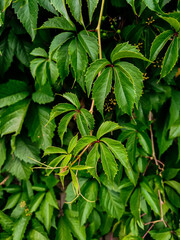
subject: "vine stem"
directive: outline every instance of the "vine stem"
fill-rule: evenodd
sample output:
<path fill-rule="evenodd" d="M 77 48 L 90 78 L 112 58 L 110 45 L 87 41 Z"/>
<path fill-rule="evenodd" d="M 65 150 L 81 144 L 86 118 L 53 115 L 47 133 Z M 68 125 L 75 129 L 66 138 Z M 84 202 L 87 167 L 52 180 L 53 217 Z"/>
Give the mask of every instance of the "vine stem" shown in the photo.
<path fill-rule="evenodd" d="M 99 52 L 99 59 L 102 59 L 102 52 L 101 37 L 100 33 L 101 25 L 101 24 L 103 12 L 105 1 L 106 0 L 102 0 L 100 13 L 98 23 L 95 31 L 97 32 L 98 36 Z M 92 115 L 93 114 L 94 104 L 94 99 L 92 99 L 91 107 L 89 111 Z M 98 76 L 99 77 L 101 73 L 99 71 Z"/>
<path fill-rule="evenodd" d="M 78 156 L 71 164 L 72 167 L 79 159 L 80 159 L 83 154 L 89 147 L 89 145 L 90 147 L 92 143 L 88 144 Z"/>
<path fill-rule="evenodd" d="M 9 174 L 1 183 L 0 181 L 0 186 L 4 185 L 9 178 Z"/>

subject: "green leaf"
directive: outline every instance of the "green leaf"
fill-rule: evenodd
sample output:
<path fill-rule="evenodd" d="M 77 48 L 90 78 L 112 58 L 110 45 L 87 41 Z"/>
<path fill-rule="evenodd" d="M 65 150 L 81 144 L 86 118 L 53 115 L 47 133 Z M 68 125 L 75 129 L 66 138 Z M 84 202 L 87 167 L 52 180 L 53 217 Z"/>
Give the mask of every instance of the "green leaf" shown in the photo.
<path fill-rule="evenodd" d="M 78 38 L 81 44 L 85 50 L 94 62 L 98 57 L 98 49 L 99 51 L 98 42 L 96 37 L 92 32 L 88 32 L 84 30 L 82 31 L 78 34 Z"/>
<path fill-rule="evenodd" d="M 26 229 L 31 217 L 26 216 L 22 216 L 15 224 L 13 230 L 13 240 L 17 240 L 15 239 L 21 240 L 25 237 L 24 236 Z"/>
<path fill-rule="evenodd" d="M 52 5 L 51 4 L 49 0 L 38 0 L 38 4 L 46 10 L 56 15 L 58 15 L 56 11 Z"/>
<path fill-rule="evenodd" d="M 111 63 L 106 59 L 104 57 L 103 59 L 99 59 L 93 62 L 88 68 L 86 72 L 85 78 L 87 91 L 89 97 L 90 94 L 93 81 L 98 74 L 103 68 L 109 64 Z"/>
<path fill-rule="evenodd" d="M 39 105 L 35 105 L 35 103 L 32 107 L 30 112 L 28 116 L 27 122 L 26 124 L 28 129 L 28 133 L 31 138 L 33 142 L 37 142 L 39 148 L 43 149 L 43 150 L 52 145 L 52 139 L 54 135 L 55 125 L 54 121 L 49 123 L 50 124 L 46 125 L 50 117 L 50 110 L 48 107 L 44 107 Z"/>
<path fill-rule="evenodd" d="M 97 174 L 97 163 L 100 157 L 98 149 L 98 145 L 96 142 L 94 146 L 88 155 L 86 159 L 86 166 L 93 167 L 90 169 L 88 169 L 88 171 L 93 177 L 97 179 L 98 182 L 100 182 L 99 178 Z"/>
<path fill-rule="evenodd" d="M 158 13 L 163 13 L 163 12 L 160 8 L 158 2 L 160 1 L 158 0 L 144 0 L 145 5 L 150 9 L 150 10 L 155 11 Z"/>
<path fill-rule="evenodd" d="M 121 163 L 125 168 L 128 168 L 128 158 L 126 150 L 122 143 L 119 141 L 108 138 L 102 138 L 101 141 L 105 143 L 115 156 Z"/>
<path fill-rule="evenodd" d="M 33 40 L 34 40 L 36 33 L 37 24 L 38 10 L 38 5 L 36 0 L 28 0 L 24 1 L 20 0 L 16 0 L 18 1 L 13 1 L 12 7 L 13 7 L 17 16 L 25 28 L 27 32 L 28 32 L 32 39 Z"/>
<path fill-rule="evenodd" d="M 34 56 L 37 56 L 47 58 L 48 56 L 47 52 L 42 48 L 39 47 L 34 49 L 33 50 L 30 54 Z"/>
<path fill-rule="evenodd" d="M 177 33 L 178 31 L 179 33 L 180 27 L 180 22 L 175 18 L 167 16 L 169 17 L 167 17 L 159 15 L 160 19 L 161 18 L 170 24 L 172 28 L 173 27 Z"/>
<path fill-rule="evenodd" d="M 82 15 L 81 4 L 82 6 L 81 1 L 82 0 L 66 0 L 66 2 L 68 5 L 72 14 L 76 21 L 82 25 L 84 25 Z"/>
<path fill-rule="evenodd" d="M 0 84 L 0 108 L 4 107 L 5 106 L 9 106 L 19 101 L 24 99 L 25 98 L 29 95 L 29 90 L 27 84 L 24 82 L 16 80 L 10 80 L 6 83 L 2 84 Z"/>
<path fill-rule="evenodd" d="M 38 29 L 61 29 L 67 31 L 74 31 L 76 30 L 74 25 L 70 24 L 63 16 L 59 17 L 55 17 L 50 19 L 43 23 L 43 25 Z"/>
<path fill-rule="evenodd" d="M 132 109 L 135 102 L 135 92 L 133 83 L 132 83 L 130 78 L 121 71 L 119 67 L 114 67 L 115 83 L 115 94 L 117 102 L 122 111 L 131 115 Z"/>
<path fill-rule="evenodd" d="M 97 132 L 97 139 L 99 139 L 104 135 L 110 132 L 117 130 L 121 128 L 117 123 L 110 121 L 105 121 L 107 122 L 103 122 L 100 126 Z"/>
<path fill-rule="evenodd" d="M 19 134 L 21 130 L 24 119 L 26 115 L 27 110 L 30 102 L 29 100 L 23 100 L 19 102 L 15 104 L 14 104 L 7 108 L 3 108 L 0 112 L 1 117 L 0 128 L 1 137 L 7 134 L 14 133 L 15 131 L 15 136 Z"/>
<path fill-rule="evenodd" d="M 73 110 L 76 110 L 77 108 L 71 104 L 67 103 L 60 103 L 53 107 L 52 111 L 51 109 L 50 118 L 48 123 L 48 125 L 50 121 L 51 121 L 56 117 L 62 114 L 67 112 L 72 111 L 75 113 Z"/>
<path fill-rule="evenodd" d="M 78 138 L 78 134 L 76 134 L 71 140 L 69 143 L 67 152 L 70 153 L 71 153 L 77 144 Z"/>
<path fill-rule="evenodd" d="M 80 132 L 81 136 L 83 136 L 90 135 L 90 131 L 88 127 L 87 123 L 84 117 L 81 113 L 78 113 L 77 116 L 76 123 L 77 121 L 77 126 Z"/>
<path fill-rule="evenodd" d="M 178 122 L 180 110 L 180 98 L 179 91 L 177 91 L 173 89 L 172 88 L 171 100 L 170 113 L 169 126 L 168 124 L 169 129 L 177 120 Z"/>
<path fill-rule="evenodd" d="M 37 159 L 35 160 L 40 161 L 41 161 L 40 156 L 39 158 L 40 151 L 37 146 L 37 145 L 31 142 L 28 138 L 24 138 L 18 137 L 16 140 L 16 142 L 14 154 L 21 160 L 26 161 L 24 162 L 34 164 L 36 163 L 29 158 Z"/>
<path fill-rule="evenodd" d="M 54 208 L 59 209 L 59 207 L 57 203 L 56 197 L 54 193 L 53 189 L 52 189 L 46 193 L 46 198 L 49 204 L 54 207 Z"/>
<path fill-rule="evenodd" d="M 130 79 L 133 84 L 133 85 L 135 92 L 135 102 L 137 107 L 138 107 L 138 103 L 140 98 L 142 94 L 143 84 L 143 75 L 141 71 L 135 66 L 133 64 L 126 62 L 121 62 L 123 61 L 116 63 L 116 67 L 117 65 L 125 75 Z"/>
<path fill-rule="evenodd" d="M 178 38 L 176 37 L 175 36 L 171 43 L 166 52 L 163 62 L 163 64 L 161 72 L 161 78 L 165 77 L 173 68 L 176 63 L 178 59 Z"/>
<path fill-rule="evenodd" d="M 93 168 L 93 167 L 82 165 L 77 165 L 73 167 L 71 167 L 71 170 L 76 170 L 80 171 L 83 170 L 87 170 Z"/>
<path fill-rule="evenodd" d="M 107 188 L 103 186 L 101 186 L 99 195 L 100 203 L 102 207 L 111 217 L 116 218 L 119 220 L 122 216 L 125 210 L 124 204 L 122 203 L 121 196 L 119 192 L 116 192 Z"/>
<path fill-rule="evenodd" d="M 11 218 L 0 210 L 0 224 L 3 230 L 9 233 L 13 232 L 12 231 L 12 229 L 14 225 L 14 223 Z"/>
<path fill-rule="evenodd" d="M 74 150 L 74 156 L 78 156 L 76 155 L 87 146 L 92 143 L 98 140 L 97 139 L 95 136 L 85 136 L 81 138 L 80 138 Z"/>
<path fill-rule="evenodd" d="M 58 127 L 58 134 L 59 136 L 61 141 L 61 145 L 63 145 L 63 139 L 64 135 L 67 130 L 67 127 L 69 123 L 73 116 L 74 116 L 75 112 L 73 111 L 74 112 L 70 112 L 65 115 L 61 120 Z"/>
<path fill-rule="evenodd" d="M 62 96 L 72 103 L 75 107 L 76 106 L 77 109 L 80 109 L 80 103 L 78 98 L 76 94 L 69 92 L 67 92 L 62 95 Z"/>
<path fill-rule="evenodd" d="M 67 209 L 63 212 L 65 212 L 66 220 L 67 218 L 68 225 L 71 230 L 71 231 L 75 237 L 79 240 L 83 240 L 86 239 L 86 235 L 85 226 L 81 226 L 80 223 L 78 213 L 72 210 Z"/>
<path fill-rule="evenodd" d="M 13 157 L 9 156 L 4 167 L 4 171 L 5 170 L 10 173 L 14 176 L 19 180 L 28 180 L 32 172 L 32 171 L 29 164 L 28 164 L 16 157 Z"/>
<path fill-rule="evenodd" d="M 104 103 L 105 99 L 111 90 L 112 78 L 112 68 L 110 67 L 108 68 L 106 68 L 97 79 L 94 84 L 93 89 L 92 97 L 94 100 L 95 106 L 96 106 L 98 110 L 101 114 L 103 116 Z M 103 80 L 103 85 L 102 83 Z"/>
<path fill-rule="evenodd" d="M 180 120 L 177 120 L 171 127 L 170 129 L 169 136 L 170 139 L 177 138 L 175 137 L 180 137 Z"/>
<path fill-rule="evenodd" d="M 30 207 L 29 210 L 31 213 L 36 212 L 36 211 L 39 207 L 42 202 L 43 199 L 45 195 L 44 191 L 43 193 L 41 192 L 40 192 L 36 194 L 32 199 L 30 203 Z"/>
<path fill-rule="evenodd" d="M 87 109 L 83 108 L 81 108 L 80 113 L 84 118 L 87 126 L 88 126 L 90 130 L 93 130 L 94 126 L 94 119 L 92 115 Z"/>
<path fill-rule="evenodd" d="M 135 15 L 137 15 L 135 5 L 135 0 L 126 0 L 131 6 Z"/>
<path fill-rule="evenodd" d="M 128 42 L 124 42 L 126 43 L 119 44 L 115 47 L 111 53 L 111 60 L 113 63 L 117 60 L 121 59 L 122 58 L 136 58 L 146 61 L 150 61 L 142 55 L 135 46 L 130 45 Z"/>
<path fill-rule="evenodd" d="M 136 158 L 137 142 L 137 132 L 134 131 L 128 138 L 127 142 L 126 143 L 126 147 L 128 154 L 128 158 L 129 158 L 132 165 L 134 165 L 135 161 L 136 163 Z"/>
<path fill-rule="evenodd" d="M 21 195 L 21 193 L 15 193 L 17 194 L 10 195 L 5 206 L 3 210 L 4 211 L 8 209 L 10 209 L 16 206 L 17 203 Z"/>
<path fill-rule="evenodd" d="M 46 169 L 46 173 L 48 173 L 45 175 L 49 176 L 52 172 L 54 169 L 53 168 L 57 167 L 62 160 L 67 156 L 65 155 L 61 155 L 59 156 L 54 159 L 48 164 L 49 168 Z M 50 168 L 51 166 L 52 168 L 53 169 Z"/>
<path fill-rule="evenodd" d="M 75 190 L 75 194 L 78 195 L 79 191 L 79 186 L 77 177 L 75 173 L 70 169 L 71 176 L 72 180 L 72 185 Z"/>
<path fill-rule="evenodd" d="M 30 67 L 31 73 L 34 79 L 36 77 L 36 73 L 39 66 L 45 62 L 45 59 L 43 58 L 36 58 L 30 62 Z M 41 83 L 41 80 L 40 81 Z"/>
<path fill-rule="evenodd" d="M 152 147 L 151 140 L 147 133 L 145 132 L 138 132 L 137 135 L 139 139 L 139 141 L 144 150 L 151 156 L 152 154 Z"/>
<path fill-rule="evenodd" d="M 47 62 L 44 58 L 44 61 L 37 66 L 35 74 L 37 83 L 41 86 L 45 85 L 47 81 Z"/>
<path fill-rule="evenodd" d="M 178 194 L 177 193 L 174 189 L 168 186 L 165 186 L 165 191 L 167 195 L 167 197 L 170 201 L 171 204 L 177 208 L 180 208 L 180 195 Z"/>
<path fill-rule="evenodd" d="M 47 75 L 48 79 L 51 84 L 55 84 L 59 76 L 58 69 L 56 63 L 53 61 L 49 61 L 51 60 L 47 61 Z"/>
<path fill-rule="evenodd" d="M 36 93 L 35 91 L 32 95 L 32 100 L 37 103 L 42 104 L 44 104 L 52 102 L 54 99 L 54 95 L 51 87 L 49 83 L 47 82 L 46 84 L 42 86 L 36 85 Z"/>
<path fill-rule="evenodd" d="M 26 66 L 27 67 L 29 67 L 30 61 L 30 53 L 32 49 L 32 47 L 30 43 L 21 39 L 20 37 L 17 37 L 17 35 L 14 35 L 14 40 L 16 43 L 16 47 L 15 52 L 16 56 L 22 64 Z"/>
<path fill-rule="evenodd" d="M 155 60 L 159 53 L 165 45 L 169 39 L 173 36 L 173 32 L 172 30 L 168 30 L 166 31 L 165 31 L 158 35 L 154 40 L 151 47 L 150 52 L 150 60 L 153 61 Z"/>
<path fill-rule="evenodd" d="M 79 205 L 79 215 L 81 226 L 85 224 L 94 207 L 95 207 L 95 202 L 97 200 L 98 190 L 98 185 L 97 181 L 91 180 L 87 182 L 83 185 L 81 192 L 82 194 L 87 200 L 81 197 L 81 198 L 78 203 Z M 94 202 L 90 202 L 86 200 L 94 201 Z"/>
<path fill-rule="evenodd" d="M 57 154 L 60 153 L 58 154 L 64 153 L 62 154 L 67 154 L 66 150 L 63 149 L 58 147 L 53 146 L 49 146 L 51 147 L 48 147 L 45 149 L 43 157 L 47 155 L 53 154 Z"/>
<path fill-rule="evenodd" d="M 5 142 L 5 138 L 1 138 L 0 141 L 0 171 L 1 169 L 1 168 L 3 165 L 6 159 L 6 149 Z"/>
<path fill-rule="evenodd" d="M 177 191 L 177 192 L 180 196 L 180 183 L 176 181 L 172 180 L 170 181 L 164 181 L 164 183 L 168 185 Z"/>
<path fill-rule="evenodd" d="M 151 237 L 155 240 L 164 239 L 162 240 L 167 240 L 171 239 L 171 231 L 169 230 L 167 231 L 166 229 L 162 229 L 158 231 L 156 230 L 151 230 L 149 233 Z"/>
<path fill-rule="evenodd" d="M 71 233 L 71 231 L 68 225 L 68 223 L 65 217 L 61 216 L 59 220 L 57 229 L 56 233 L 56 237 L 55 240 L 65 240 L 63 239 L 73 240 Z"/>
<path fill-rule="evenodd" d="M 143 177 L 143 181 L 140 183 L 141 191 L 141 192 L 147 202 L 150 206 L 153 211 L 160 216 L 160 207 L 158 198 L 153 190 L 149 185 L 148 181 L 144 178 Z"/>
<path fill-rule="evenodd" d="M 140 188 L 136 188 L 132 195 L 130 199 L 130 208 L 131 212 L 138 222 L 139 220 L 140 222 L 140 212 L 141 214 L 140 203 L 141 197 Z"/>
<path fill-rule="evenodd" d="M 37 219 L 32 219 L 32 229 L 29 233 L 28 238 L 29 236 L 28 240 L 49 240 L 49 239 L 46 232 L 45 232 L 44 228 Z"/>
<path fill-rule="evenodd" d="M 103 169 L 105 173 L 111 181 L 113 181 L 115 176 L 116 175 L 118 170 L 116 161 L 115 161 L 114 157 L 107 147 L 104 145 L 106 144 L 100 143 L 100 155 L 103 168 Z"/>
<path fill-rule="evenodd" d="M 75 75 L 75 79 L 78 81 L 80 79 L 86 68 L 88 63 L 88 60 L 87 55 L 84 49 L 78 39 L 77 40 L 76 38 L 72 40 L 69 46 L 69 53 L 70 57 L 71 65 L 74 71 Z"/>
<path fill-rule="evenodd" d="M 93 14 L 98 4 L 99 0 L 87 0 L 88 9 L 89 15 L 89 19 L 91 24 Z"/>

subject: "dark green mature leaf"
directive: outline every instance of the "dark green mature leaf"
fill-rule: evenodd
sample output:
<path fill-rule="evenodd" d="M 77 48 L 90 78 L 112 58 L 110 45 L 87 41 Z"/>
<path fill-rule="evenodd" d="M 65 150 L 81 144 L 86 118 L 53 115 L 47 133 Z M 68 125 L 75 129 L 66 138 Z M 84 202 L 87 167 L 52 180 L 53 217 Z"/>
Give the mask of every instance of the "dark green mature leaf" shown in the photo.
<path fill-rule="evenodd" d="M 28 133 L 31 138 L 33 142 L 37 142 L 39 148 L 44 149 L 52 145 L 52 139 L 54 135 L 55 125 L 54 121 L 51 122 L 47 125 L 46 125 L 50 117 L 50 110 L 48 107 L 44 107 L 39 105 L 36 105 L 34 104 L 31 109 L 31 114 L 28 115 L 27 123 L 26 124 L 28 129 Z"/>
<path fill-rule="evenodd" d="M 71 233 L 71 231 L 68 225 L 68 223 L 65 217 L 61 216 L 59 220 L 57 229 L 56 236 L 55 240 L 65 240 L 63 239 L 73 240 Z"/>
<path fill-rule="evenodd" d="M 149 233 L 151 237 L 155 240 L 164 239 L 162 240 L 167 240 L 171 239 L 171 232 L 170 230 L 162 229 L 158 231 L 156 230 L 151 230 Z"/>
<path fill-rule="evenodd" d="M 81 191 L 82 195 L 88 200 L 81 198 L 78 204 L 79 204 L 79 214 L 81 226 L 85 224 L 94 207 L 95 207 L 95 202 L 97 199 L 98 189 L 98 185 L 97 181 L 91 180 L 87 182 L 83 185 L 83 187 Z M 86 201 L 89 200 L 93 202 Z"/>
<path fill-rule="evenodd" d="M 96 37 L 92 32 L 88 32 L 84 30 L 82 31 L 78 34 L 78 38 L 85 50 L 89 55 L 94 62 L 98 57 L 98 42 Z"/>
<path fill-rule="evenodd" d="M 66 2 L 68 5 L 73 16 L 77 22 L 83 25 L 84 25 L 82 16 L 82 12 L 81 5 L 82 5 L 81 0 L 66 0 Z"/>
<path fill-rule="evenodd" d="M 105 173 L 111 181 L 113 181 L 115 176 L 116 175 L 118 170 L 117 165 L 117 164 L 113 155 L 106 146 L 105 144 L 101 143 L 100 144 L 100 155 L 103 168 L 103 169 Z"/>
<path fill-rule="evenodd" d="M 32 49 L 31 49 L 32 47 L 30 43 L 21 39 L 21 38 L 16 36 L 15 34 L 14 37 L 16 42 L 16 46 L 15 53 L 16 56 L 22 64 L 23 64 L 27 67 L 29 67 L 30 61 L 30 56 L 29 56 Z"/>
<path fill-rule="evenodd" d="M 96 141 L 97 141 L 97 138 L 94 136 L 85 136 L 81 138 L 80 139 L 77 144 L 74 150 L 74 156 L 75 156 L 82 150 L 87 146 Z"/>
<path fill-rule="evenodd" d="M 38 5 L 36 0 L 28 0 L 25 2 L 21 0 L 16 0 L 18 1 L 13 1 L 13 5 L 12 5 L 19 19 L 25 28 L 27 32 L 28 32 L 32 39 L 33 41 L 34 39 L 36 34 L 37 22 L 38 9 Z"/>
<path fill-rule="evenodd" d="M 159 0 L 144 0 L 144 2 L 149 9 L 153 11 L 156 11 L 158 13 L 163 13 L 163 12 L 160 8 L 158 2 L 159 4 Z"/>
<path fill-rule="evenodd" d="M 31 217 L 27 216 L 22 216 L 15 224 L 13 230 L 13 235 L 12 233 L 13 239 L 14 240 L 18 239 L 21 240 L 25 237 L 24 236 L 26 229 Z"/>
<path fill-rule="evenodd" d="M 94 124 L 94 119 L 92 115 L 87 109 L 83 108 L 80 110 L 81 114 L 85 120 L 86 124 L 89 128 L 91 130 L 93 130 Z"/>
<path fill-rule="evenodd" d="M 151 140 L 147 133 L 145 132 L 138 132 L 137 137 L 138 135 L 139 141 L 144 150 L 150 155 L 152 155 L 152 147 Z"/>
<path fill-rule="evenodd" d="M 180 120 L 178 120 L 171 126 L 169 134 L 170 139 L 177 138 L 175 137 L 180 137 Z"/>
<path fill-rule="evenodd" d="M 47 82 L 46 84 L 42 86 L 38 86 L 36 90 L 37 91 L 33 93 L 32 96 L 33 101 L 40 104 L 44 104 L 52 102 L 54 99 L 54 95 L 51 87 L 49 83 Z"/>
<path fill-rule="evenodd" d="M 48 60 L 47 63 L 47 70 L 46 68 L 47 72 L 47 76 L 49 81 L 52 85 L 55 84 L 59 76 L 58 69 L 56 63 L 53 61 Z"/>
<path fill-rule="evenodd" d="M 57 11 L 59 11 L 64 17 L 65 18 L 73 25 L 71 21 L 67 12 L 65 4 L 65 0 L 51 0 L 51 3 Z"/>
<path fill-rule="evenodd" d="M 180 183 L 174 180 L 170 180 L 172 181 L 167 181 L 163 182 L 165 183 L 177 191 L 177 192 L 180 196 Z"/>
<path fill-rule="evenodd" d="M 135 94 L 136 94 L 135 99 L 136 106 L 138 106 L 138 103 L 140 98 L 142 94 L 143 82 L 143 75 L 142 73 L 137 67 L 130 63 L 126 62 L 119 62 L 115 64 L 121 69 L 122 72 L 126 74 L 129 79 L 130 79 L 134 86 Z"/>
<path fill-rule="evenodd" d="M 132 195 L 130 199 L 130 208 L 132 213 L 136 219 L 136 220 L 140 221 L 140 215 L 141 211 L 140 208 L 140 199 L 141 197 L 140 188 L 136 188 Z"/>
<path fill-rule="evenodd" d="M 60 29 L 68 31 L 74 31 L 76 30 L 74 25 L 70 24 L 63 16 L 59 17 L 56 17 L 52 18 L 45 22 L 43 24 L 39 29 Z"/>
<path fill-rule="evenodd" d="M 76 95 L 76 94 L 69 92 L 67 92 L 62 95 L 62 96 L 72 103 L 75 107 L 76 106 L 77 109 L 80 109 L 80 103 Z"/>
<path fill-rule="evenodd" d="M 83 240 L 87 238 L 86 237 L 85 226 L 82 226 L 80 225 L 79 216 L 78 212 L 71 210 L 67 209 L 66 211 L 65 209 L 65 214 L 68 224 L 69 228 L 70 226 L 71 231 L 75 237 L 79 240 Z"/>
<path fill-rule="evenodd" d="M 0 210 L 0 224 L 3 230 L 9 233 L 13 232 L 12 231 L 12 227 L 13 229 L 14 224 L 13 220 L 7 215 Z"/>
<path fill-rule="evenodd" d="M 158 16 L 170 24 L 175 30 L 177 33 L 180 29 L 180 23 L 176 18 L 172 17 L 170 17 L 167 15 L 169 17 L 163 16 Z"/>
<path fill-rule="evenodd" d="M 34 56 L 37 56 L 47 58 L 48 56 L 47 52 L 42 48 L 39 47 L 34 49 L 33 50 L 30 54 Z"/>
<path fill-rule="evenodd" d="M 107 122 L 103 122 L 99 128 L 97 132 L 97 138 L 99 139 L 104 135 L 110 132 L 117 130 L 121 128 L 117 123 L 110 121 L 105 121 Z"/>
<path fill-rule="evenodd" d="M 44 229 L 44 228 L 37 219 L 32 219 L 32 229 L 29 233 L 28 236 L 28 240 L 49 240 L 48 236 Z"/>
<path fill-rule="evenodd" d="M 18 193 L 11 195 L 8 199 L 6 204 L 3 210 L 4 211 L 8 209 L 10 209 L 16 206 L 17 203 L 21 195 L 21 193 Z"/>
<path fill-rule="evenodd" d="M 4 170 L 10 173 L 14 176 L 19 180 L 28 180 L 32 172 L 31 168 L 29 167 L 32 165 L 25 163 L 26 162 L 20 160 L 18 157 L 14 156 L 9 156 L 4 167 Z"/>
<path fill-rule="evenodd" d="M 137 15 L 135 5 L 135 0 L 126 0 L 131 6 L 133 10 L 135 15 Z"/>
<path fill-rule="evenodd" d="M 106 68 L 97 79 L 94 84 L 93 89 L 92 97 L 94 100 L 95 105 L 102 116 L 103 114 L 104 102 L 111 89 L 112 79 L 112 68 L 110 67 L 108 68 Z M 103 85 L 102 83 L 103 81 Z"/>
<path fill-rule="evenodd" d="M 87 0 L 88 10 L 89 14 L 89 18 L 90 22 L 92 21 L 92 17 L 95 10 L 99 1 L 100 0 Z"/>
<path fill-rule="evenodd" d="M 38 0 L 39 5 L 48 11 L 56 15 L 58 15 L 55 9 L 51 4 L 49 0 Z"/>
<path fill-rule="evenodd" d="M 78 134 L 76 134 L 71 140 L 69 143 L 67 152 L 70 153 L 71 153 L 77 144 L 78 138 Z"/>
<path fill-rule="evenodd" d="M 1 136 L 15 132 L 15 136 L 19 134 L 21 130 L 24 119 L 26 115 L 27 110 L 30 102 L 29 100 L 23 100 L 7 108 L 3 108 L 0 112 L 1 118 L 0 126 L 0 130 Z"/>
<path fill-rule="evenodd" d="M 9 80 L 7 83 L 3 84 L 0 85 L 0 105 L 1 109 L 2 107 L 11 105 L 25 98 L 29 95 L 29 92 L 28 85 L 24 82 L 16 80 Z"/>
<path fill-rule="evenodd" d="M 114 218 L 120 219 L 123 214 L 125 210 L 125 207 L 121 200 L 121 196 L 119 192 L 116 192 L 107 188 L 103 186 L 101 186 L 99 195 L 100 201 L 101 204 L 103 208 L 108 214 L 109 215 Z"/>
<path fill-rule="evenodd" d="M 176 63 L 178 59 L 178 38 L 176 37 L 175 36 L 171 43 L 165 55 L 163 62 L 163 64 L 161 72 L 161 78 L 165 77 L 172 69 Z"/>
<path fill-rule="evenodd" d="M 64 113 L 71 111 L 78 109 L 77 108 L 71 104 L 67 103 L 60 103 L 53 107 L 53 109 L 51 110 L 49 122 L 48 123 L 54 119 L 56 117 Z"/>
<path fill-rule="evenodd" d="M 34 79 L 36 76 L 36 72 L 38 68 L 41 64 L 45 62 L 45 59 L 43 58 L 36 58 L 30 62 L 30 67 L 31 73 Z"/>
<path fill-rule="evenodd" d="M 179 118 L 180 112 L 180 98 L 179 91 L 177 91 L 173 89 L 172 90 L 171 101 L 170 112 L 169 127 L 168 125 L 169 129 Z"/>
<path fill-rule="evenodd" d="M 98 74 L 103 68 L 109 64 L 111 63 L 106 59 L 99 59 L 95 61 L 89 66 L 89 68 L 87 70 L 85 78 L 87 91 L 89 97 L 90 94 L 93 81 Z"/>
<path fill-rule="evenodd" d="M 135 102 L 135 92 L 133 84 L 131 81 L 131 79 L 121 71 L 119 67 L 114 67 L 115 83 L 115 94 L 117 102 L 122 111 L 131 115 L 132 109 Z"/>
<path fill-rule="evenodd" d="M 0 139 L 0 170 L 1 168 L 4 163 L 6 159 L 6 149 L 5 142 L 5 138 L 6 137 Z"/>
<path fill-rule="evenodd" d="M 48 164 L 48 169 L 47 167 L 46 172 L 47 174 L 45 175 L 49 176 L 52 172 L 54 169 L 54 168 L 58 166 L 61 161 L 62 163 L 63 159 L 67 156 L 65 155 L 61 155 L 59 156 L 54 159 Z"/>
<path fill-rule="evenodd" d="M 84 117 L 81 113 L 78 113 L 76 117 L 77 117 L 76 122 L 77 122 L 77 126 L 80 132 L 81 136 L 83 136 L 90 135 L 90 131 L 88 127 L 87 123 Z"/>
<path fill-rule="evenodd" d="M 67 154 L 66 150 L 65 149 L 54 146 L 49 146 L 51 147 L 47 147 L 44 152 L 44 153 L 43 157 L 44 156 L 52 154 L 57 154 L 60 153 L 58 154 L 64 153 L 62 154 Z"/>
<path fill-rule="evenodd" d="M 170 200 L 171 204 L 177 208 L 180 208 L 180 195 L 172 188 L 168 186 L 165 186 L 165 191 L 167 195 L 167 198 Z"/>
<path fill-rule="evenodd" d="M 172 30 L 168 30 L 166 31 L 165 31 L 158 35 L 154 40 L 151 47 L 150 52 L 150 60 L 153 61 L 155 60 L 159 53 L 165 45 L 170 38 L 172 37 L 174 32 Z"/>
<path fill-rule="evenodd" d="M 146 61 L 150 61 L 142 55 L 135 46 L 130 45 L 128 42 L 124 42 L 126 43 L 119 44 L 115 47 L 111 53 L 111 60 L 113 63 L 117 60 L 121 59 L 122 58 L 136 58 Z"/>
<path fill-rule="evenodd" d="M 45 195 L 45 193 L 44 192 L 40 192 L 36 194 L 32 199 L 30 205 L 29 211 L 32 213 L 36 211 L 40 205 Z"/>
<path fill-rule="evenodd" d="M 86 53 L 84 49 L 81 44 L 77 38 L 76 38 L 72 40 L 69 46 L 69 52 L 71 63 L 72 68 L 73 68 L 75 76 L 75 78 L 79 80 L 84 72 L 87 66 L 88 62 L 87 54 Z"/>

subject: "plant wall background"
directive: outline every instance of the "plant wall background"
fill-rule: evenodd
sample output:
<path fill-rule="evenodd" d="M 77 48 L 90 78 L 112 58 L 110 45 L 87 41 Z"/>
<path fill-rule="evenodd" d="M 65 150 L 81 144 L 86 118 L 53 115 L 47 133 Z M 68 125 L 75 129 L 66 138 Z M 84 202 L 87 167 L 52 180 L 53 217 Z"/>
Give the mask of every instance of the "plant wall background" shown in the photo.
<path fill-rule="evenodd" d="M 113 239 L 153 239 L 174 240 L 180 237 L 179 215 L 180 195 L 179 171 L 180 167 L 180 84 L 179 79 L 180 71 L 178 60 L 179 56 L 180 8 L 180 1 L 166 0 L 101 0 L 0 0 L 0 176 L 0 239 L 57 240 L 73 239 L 84 240 Z"/>

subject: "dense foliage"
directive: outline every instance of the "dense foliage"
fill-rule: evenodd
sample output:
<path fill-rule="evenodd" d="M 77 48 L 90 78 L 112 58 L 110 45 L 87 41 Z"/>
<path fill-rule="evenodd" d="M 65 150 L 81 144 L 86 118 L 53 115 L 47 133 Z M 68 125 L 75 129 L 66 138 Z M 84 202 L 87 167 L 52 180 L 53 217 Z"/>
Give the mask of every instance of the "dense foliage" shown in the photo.
<path fill-rule="evenodd" d="M 180 95 L 179 91 L 180 87 L 178 62 L 180 43 L 180 2 L 171 0 L 25 0 L 0 0 L 0 7 L 0 177 L 0 240 L 19 240 L 23 239 L 34 240 L 69 240 L 73 239 L 84 240 L 114 239 L 132 240 L 138 239 L 175 240 L 180 237 L 179 214 L 180 202 Z"/>

